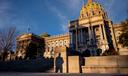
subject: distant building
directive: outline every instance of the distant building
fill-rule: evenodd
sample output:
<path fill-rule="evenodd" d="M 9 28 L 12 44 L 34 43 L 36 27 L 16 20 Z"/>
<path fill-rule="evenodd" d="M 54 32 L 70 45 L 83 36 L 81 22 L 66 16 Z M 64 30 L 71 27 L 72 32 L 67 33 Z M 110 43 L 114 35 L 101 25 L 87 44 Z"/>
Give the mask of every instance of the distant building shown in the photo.
<path fill-rule="evenodd" d="M 118 24 L 114 24 L 114 29 L 117 42 L 119 42 L 119 37 L 122 33 L 123 26 L 119 23 Z M 122 45 L 118 43 L 119 53 L 121 55 L 128 55 L 128 48 L 127 47 L 123 47 Z"/>
<path fill-rule="evenodd" d="M 44 37 L 42 38 L 36 35 L 32 34 L 23 34 L 17 37 L 17 46 L 16 53 L 17 57 L 23 59 L 31 57 L 29 55 L 29 53 L 34 54 L 31 56 L 37 56 L 42 55 L 49 58 L 52 57 L 54 57 L 54 51 L 56 47 L 60 47 L 64 46 L 69 47 L 69 42 L 70 40 L 69 35 L 67 32 L 66 34 L 56 35 L 57 36 Z M 33 44 L 33 46 L 30 45 Z"/>
<path fill-rule="evenodd" d="M 64 33 L 66 34 L 57 35 L 49 37 L 46 37 L 44 38 L 45 42 L 45 55 L 44 53 L 45 57 L 52 57 L 50 56 L 54 57 L 54 54 L 55 48 L 59 47 L 63 47 L 64 46 L 69 47 L 70 42 L 69 33 Z"/>
<path fill-rule="evenodd" d="M 36 35 L 32 34 L 23 34 L 17 37 L 17 42 L 16 53 L 18 60 L 20 58 L 21 59 L 34 58 L 38 56 L 43 55 L 44 51 L 44 45 L 45 47 L 44 43 L 44 39 Z"/>

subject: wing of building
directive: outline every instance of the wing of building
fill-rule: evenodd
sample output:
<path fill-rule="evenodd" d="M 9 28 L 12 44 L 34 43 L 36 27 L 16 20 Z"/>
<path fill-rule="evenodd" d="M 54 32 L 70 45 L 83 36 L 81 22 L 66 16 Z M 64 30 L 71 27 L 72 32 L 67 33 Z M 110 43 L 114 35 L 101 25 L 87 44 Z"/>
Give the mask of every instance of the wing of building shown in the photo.
<path fill-rule="evenodd" d="M 114 24 L 113 28 L 114 26 L 115 37 L 116 35 L 116 41 L 119 42 L 119 37 L 122 33 L 122 30 L 124 26 L 121 25 L 121 23 L 116 23 L 118 24 Z M 119 54 L 122 55 L 128 55 L 128 48 L 127 47 L 123 47 L 122 45 L 118 43 Z"/>
<path fill-rule="evenodd" d="M 38 36 L 34 34 L 28 33 L 30 34 L 26 33 L 21 35 L 20 34 L 17 38 L 17 42 L 16 53 L 16 58 L 21 59 L 32 59 L 37 57 L 38 56 L 42 56 L 43 55 L 45 50 L 44 49 L 45 44 L 44 43 L 44 39 L 39 36 Z"/>
<path fill-rule="evenodd" d="M 23 34 L 17 37 L 17 43 L 16 54 L 18 59 L 27 59 L 38 57 L 44 55 L 42 56 L 50 58 L 55 56 L 54 55 L 55 48 L 59 47 L 63 47 L 64 46 L 69 47 L 70 38 L 69 33 L 62 34 L 48 37 L 41 37 L 34 34 L 29 33 L 27 34 Z"/>
<path fill-rule="evenodd" d="M 54 57 L 54 52 L 57 47 L 61 47 L 66 46 L 64 47 L 69 47 L 70 42 L 70 38 L 69 33 L 64 33 L 66 34 L 54 35 L 56 36 L 47 37 L 43 38 L 45 39 L 45 52 L 44 56 L 47 57 Z"/>

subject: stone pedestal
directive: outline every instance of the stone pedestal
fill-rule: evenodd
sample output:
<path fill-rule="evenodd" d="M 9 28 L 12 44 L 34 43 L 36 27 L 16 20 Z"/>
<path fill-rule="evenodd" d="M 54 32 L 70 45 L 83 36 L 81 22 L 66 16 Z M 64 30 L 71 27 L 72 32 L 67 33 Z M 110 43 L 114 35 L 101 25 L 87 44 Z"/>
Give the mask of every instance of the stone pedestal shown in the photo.
<path fill-rule="evenodd" d="M 58 57 L 59 53 L 60 53 L 63 60 L 62 69 L 62 73 L 67 73 L 68 71 L 68 67 L 67 69 L 68 66 L 67 61 L 68 63 L 67 56 L 67 49 L 69 48 L 65 47 L 59 47 L 55 48 L 54 63 L 55 65 L 56 61 L 55 63 L 56 57 Z M 54 64 L 54 69 L 55 71 L 56 67 Z"/>
<path fill-rule="evenodd" d="M 122 56 L 109 56 L 95 57 L 86 57 L 85 60 L 85 66 L 82 66 L 82 72 L 85 73 L 117 73 L 124 74 L 128 74 L 128 55 L 124 55 Z"/>
<path fill-rule="evenodd" d="M 68 69 L 69 73 L 80 73 L 80 67 L 79 56 L 69 56 L 68 59 Z"/>

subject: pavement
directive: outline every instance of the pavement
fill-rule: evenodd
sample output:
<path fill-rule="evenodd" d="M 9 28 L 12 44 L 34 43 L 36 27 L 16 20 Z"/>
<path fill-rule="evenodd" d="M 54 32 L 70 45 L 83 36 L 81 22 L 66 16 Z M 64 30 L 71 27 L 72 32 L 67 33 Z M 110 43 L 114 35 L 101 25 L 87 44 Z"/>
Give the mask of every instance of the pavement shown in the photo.
<path fill-rule="evenodd" d="M 83 74 L 79 73 L 25 73 L 13 72 L 9 73 L 11 72 L 3 72 L 5 73 L 0 73 L 0 76 L 128 76 L 128 73 L 127 75 L 125 74 L 91 74 L 93 73 L 89 74 L 85 74 L 81 73 Z"/>

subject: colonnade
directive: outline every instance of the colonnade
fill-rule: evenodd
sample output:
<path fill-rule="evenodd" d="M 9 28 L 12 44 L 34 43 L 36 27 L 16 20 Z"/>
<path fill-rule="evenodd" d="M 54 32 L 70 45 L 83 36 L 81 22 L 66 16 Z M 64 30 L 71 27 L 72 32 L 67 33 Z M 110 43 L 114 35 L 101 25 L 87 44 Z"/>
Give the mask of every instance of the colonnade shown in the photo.
<path fill-rule="evenodd" d="M 81 28 L 79 27 L 72 30 L 70 30 L 70 44 L 76 47 L 81 48 L 88 48 L 92 47 L 93 48 L 97 46 L 96 33 L 95 26 L 90 26 L 88 27 L 83 27 Z M 106 32 L 105 25 L 103 24 L 99 24 L 101 25 L 95 25 L 98 26 L 98 30 L 100 33 L 100 41 L 99 39 L 100 43 L 99 41 L 100 45 L 100 48 L 103 50 L 107 50 L 109 48 L 107 38 L 108 40 L 107 35 L 108 32 Z M 76 42 L 77 44 L 79 46 L 76 46 Z"/>

